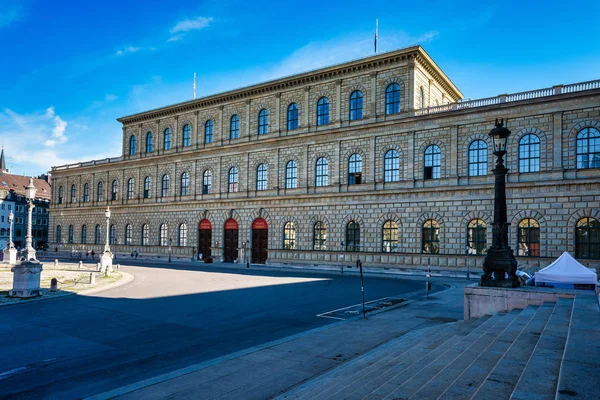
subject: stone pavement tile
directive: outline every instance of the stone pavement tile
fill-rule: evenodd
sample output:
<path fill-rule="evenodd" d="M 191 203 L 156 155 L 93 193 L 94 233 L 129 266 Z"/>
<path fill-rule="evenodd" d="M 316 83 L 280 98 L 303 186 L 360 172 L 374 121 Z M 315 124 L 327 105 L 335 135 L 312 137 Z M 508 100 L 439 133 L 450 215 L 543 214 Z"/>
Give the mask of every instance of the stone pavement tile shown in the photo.
<path fill-rule="evenodd" d="M 289 388 L 297 385 L 312 377 L 312 374 L 307 372 L 287 370 L 280 370 L 279 373 L 270 376 L 252 385 L 248 385 L 227 393 L 225 397 L 228 399 L 253 400 L 261 400 L 271 398 L 281 393 Z"/>
<path fill-rule="evenodd" d="M 596 365 L 566 360 L 562 362 L 560 380 L 557 390 L 556 399 L 561 400 L 577 398 L 582 399 L 595 399 L 599 398 L 598 391 L 598 387 L 600 380 L 600 367 Z"/>
<path fill-rule="evenodd" d="M 314 357 L 290 367 L 289 368 L 293 370 L 297 370 L 310 373 L 314 375 L 318 374 L 322 372 L 330 369 L 342 364 L 342 360 L 336 360 L 320 357 Z"/>

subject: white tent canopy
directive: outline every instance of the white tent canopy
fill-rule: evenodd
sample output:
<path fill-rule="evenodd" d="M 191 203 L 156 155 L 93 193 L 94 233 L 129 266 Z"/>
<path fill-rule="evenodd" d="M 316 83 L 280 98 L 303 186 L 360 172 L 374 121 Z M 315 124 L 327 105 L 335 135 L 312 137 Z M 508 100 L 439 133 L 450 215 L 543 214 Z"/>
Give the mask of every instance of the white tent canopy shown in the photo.
<path fill-rule="evenodd" d="M 547 267 L 539 271 L 535 275 L 536 284 L 544 283 L 555 284 L 596 284 L 597 280 L 597 274 L 590 269 L 581 264 L 571 256 L 568 252 L 564 252 L 560 257 Z"/>

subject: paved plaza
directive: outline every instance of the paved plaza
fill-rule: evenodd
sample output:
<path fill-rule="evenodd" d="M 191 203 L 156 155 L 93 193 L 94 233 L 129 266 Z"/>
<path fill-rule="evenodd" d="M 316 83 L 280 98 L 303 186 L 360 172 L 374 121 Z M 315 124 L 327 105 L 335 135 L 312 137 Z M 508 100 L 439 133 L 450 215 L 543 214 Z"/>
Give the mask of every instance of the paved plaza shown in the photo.
<path fill-rule="evenodd" d="M 356 274 L 324 273 L 292 271 L 271 271 L 215 266 L 208 268 L 203 264 L 186 262 L 169 264 L 147 263 L 143 266 L 122 266 L 121 270 L 133 275 L 136 279 L 125 285 L 95 294 L 0 307 L 0 333 L 4 339 L 0 351 L 0 398 L 78 398 L 92 396 L 231 354 L 333 324 L 339 324 L 343 319 L 356 317 L 352 313 L 321 317 L 316 316 L 360 303 L 360 280 Z M 332 365 L 340 363 L 417 325 L 440 321 L 421 319 L 367 336 L 354 328 L 339 336 L 331 337 L 324 343 L 333 354 L 322 365 L 304 366 L 298 383 Z M 423 279 L 365 276 L 366 301 L 412 294 L 423 289 Z M 253 366 L 243 361 L 235 362 L 237 370 Z M 461 319 L 462 307 L 451 319 Z M 282 364 L 270 362 L 271 367 L 281 369 Z M 434 289 L 445 288 L 440 283 Z"/>

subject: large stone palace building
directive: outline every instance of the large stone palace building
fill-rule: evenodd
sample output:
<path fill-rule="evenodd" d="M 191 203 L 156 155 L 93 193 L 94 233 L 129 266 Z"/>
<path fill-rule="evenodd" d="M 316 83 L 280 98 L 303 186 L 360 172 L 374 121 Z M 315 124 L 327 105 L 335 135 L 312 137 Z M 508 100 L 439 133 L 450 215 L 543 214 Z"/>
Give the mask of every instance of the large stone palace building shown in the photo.
<path fill-rule="evenodd" d="M 410 268 L 430 265 L 448 268 L 464 266 L 467 251 L 479 262 L 491 240 L 494 189 L 491 170 L 495 162 L 488 134 L 497 118 L 504 118 L 509 129 L 507 194 L 511 244 L 521 264 L 544 265 L 567 250 L 591 267 L 600 268 L 600 80 L 463 102 L 461 92 L 419 45 L 263 83 L 117 119 L 123 124 L 122 156 L 52 168 L 53 185 L 50 241 L 75 249 L 101 250 L 106 236 L 105 210 L 109 205 L 112 212 L 109 236 L 113 251 L 146 254 L 212 257 L 215 261 L 269 263 L 354 263 L 359 257 L 365 265 L 392 268 Z"/>

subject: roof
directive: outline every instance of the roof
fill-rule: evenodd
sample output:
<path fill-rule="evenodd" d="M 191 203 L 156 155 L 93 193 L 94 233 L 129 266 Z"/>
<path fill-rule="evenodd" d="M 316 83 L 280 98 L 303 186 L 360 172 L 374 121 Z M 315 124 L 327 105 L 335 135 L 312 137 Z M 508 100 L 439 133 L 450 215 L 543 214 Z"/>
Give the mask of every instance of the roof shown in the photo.
<path fill-rule="evenodd" d="M 458 89 L 421 46 L 415 45 L 408 47 L 336 64 L 255 84 L 179 103 L 118 118 L 117 121 L 126 124 L 140 122 L 144 120 L 166 116 L 172 113 L 187 112 L 206 107 L 211 107 L 231 101 L 239 101 L 246 98 L 289 89 L 299 85 L 314 84 L 319 81 L 335 78 L 360 70 L 366 70 L 387 64 L 392 60 L 406 60 L 408 56 L 419 60 L 423 65 L 427 65 L 433 74 L 443 82 L 445 89 L 457 99 L 463 98 L 462 93 Z"/>
<path fill-rule="evenodd" d="M 10 174 L 0 172 L 0 190 L 2 189 L 12 191 L 18 195 L 26 196 L 26 187 L 29 183 L 30 177 Z M 33 183 L 37 190 L 35 198 L 51 200 L 51 186 L 47 181 L 40 179 L 34 178 Z"/>
<path fill-rule="evenodd" d="M 555 283 L 584 284 L 595 284 L 597 281 L 597 274 L 591 270 L 584 266 L 571 256 L 568 252 L 564 252 L 560 257 L 547 267 L 539 271 L 535 275 L 536 282 Z"/>

